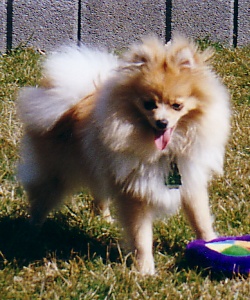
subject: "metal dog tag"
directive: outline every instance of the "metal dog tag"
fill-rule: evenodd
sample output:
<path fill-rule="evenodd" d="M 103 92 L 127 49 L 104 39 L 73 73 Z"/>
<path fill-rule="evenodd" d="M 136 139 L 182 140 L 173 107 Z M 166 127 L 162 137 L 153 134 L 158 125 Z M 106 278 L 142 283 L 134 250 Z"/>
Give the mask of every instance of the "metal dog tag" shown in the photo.
<path fill-rule="evenodd" d="M 182 184 L 181 180 L 181 176 L 179 172 L 178 167 L 176 163 L 171 163 L 170 170 L 168 176 L 165 181 L 166 186 L 170 189 L 178 189 Z"/>

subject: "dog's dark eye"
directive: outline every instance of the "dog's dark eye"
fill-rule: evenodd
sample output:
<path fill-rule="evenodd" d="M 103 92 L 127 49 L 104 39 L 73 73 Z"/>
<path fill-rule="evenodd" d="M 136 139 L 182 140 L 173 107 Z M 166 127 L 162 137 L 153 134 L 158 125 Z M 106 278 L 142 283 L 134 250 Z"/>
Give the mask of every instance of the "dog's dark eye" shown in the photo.
<path fill-rule="evenodd" d="M 156 102 L 153 100 L 147 100 L 149 101 L 145 101 L 144 104 L 144 108 L 147 110 L 153 110 L 157 108 Z"/>
<path fill-rule="evenodd" d="M 183 104 L 175 103 L 170 106 L 174 109 L 174 110 L 179 111 L 183 108 Z"/>

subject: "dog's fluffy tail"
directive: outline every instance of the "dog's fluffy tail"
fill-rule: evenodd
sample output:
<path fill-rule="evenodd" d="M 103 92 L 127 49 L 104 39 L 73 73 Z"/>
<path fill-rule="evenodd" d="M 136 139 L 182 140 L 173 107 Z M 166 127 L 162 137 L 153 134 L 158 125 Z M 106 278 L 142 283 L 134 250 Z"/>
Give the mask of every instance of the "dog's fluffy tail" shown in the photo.
<path fill-rule="evenodd" d="M 41 87 L 37 88 L 31 87 L 24 88 L 20 91 L 17 103 L 18 114 L 27 129 L 32 131 L 43 132 L 49 130 L 62 115 L 66 111 L 80 100 L 90 94 L 104 81 L 109 78 L 118 66 L 118 61 L 115 55 L 81 46 L 83 47 L 68 47 L 57 53 L 54 53 L 48 56 L 43 65 L 43 72 L 46 84 L 45 87 Z"/>

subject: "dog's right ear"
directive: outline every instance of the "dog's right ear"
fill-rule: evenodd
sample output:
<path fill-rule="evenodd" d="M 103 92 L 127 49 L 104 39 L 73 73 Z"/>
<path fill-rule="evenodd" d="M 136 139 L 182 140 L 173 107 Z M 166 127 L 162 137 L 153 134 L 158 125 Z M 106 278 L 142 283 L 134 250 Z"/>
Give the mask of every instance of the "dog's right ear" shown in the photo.
<path fill-rule="evenodd" d="M 125 54 L 123 57 L 123 61 L 122 68 L 125 69 L 131 70 L 140 69 L 146 65 L 149 60 L 149 58 L 146 53 L 142 52 L 136 52 L 136 51 L 134 48 L 133 51 L 130 51 L 126 53 Z"/>
<path fill-rule="evenodd" d="M 155 53 L 159 54 L 160 52 L 164 57 L 165 55 L 165 49 L 162 43 L 157 37 L 153 36 L 149 36 L 142 39 L 142 41 L 143 42 L 132 45 L 130 49 L 123 56 L 123 60 L 125 64 L 125 68 L 140 69 L 146 66 L 157 59 L 157 55 L 155 55 Z"/>

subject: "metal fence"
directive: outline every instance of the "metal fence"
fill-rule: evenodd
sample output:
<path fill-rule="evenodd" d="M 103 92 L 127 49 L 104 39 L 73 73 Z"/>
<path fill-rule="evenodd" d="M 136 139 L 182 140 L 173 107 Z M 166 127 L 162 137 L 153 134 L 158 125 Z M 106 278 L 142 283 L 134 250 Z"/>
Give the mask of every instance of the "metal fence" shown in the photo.
<path fill-rule="evenodd" d="M 161 37 L 164 41 L 168 41 L 175 30 L 194 38 L 207 38 L 212 41 L 219 42 L 227 46 L 242 46 L 250 44 L 250 0 L 192 0 L 188 1 L 180 0 L 128 0 L 124 1 L 108 0 L 12 0 L 1 0 L 0 7 L 0 51 L 4 52 L 9 49 L 15 48 L 22 44 L 43 50 L 51 50 L 62 44 L 81 41 L 82 43 L 101 46 L 111 49 L 121 49 L 129 43 L 138 40 L 141 36 L 153 33 Z"/>

